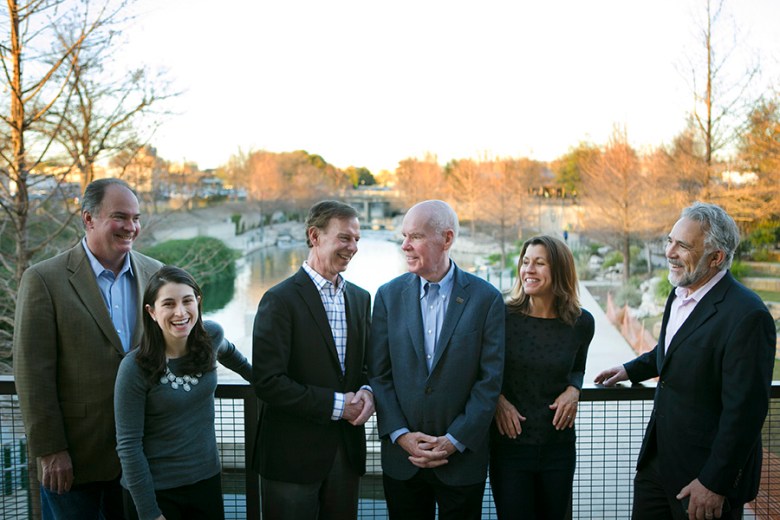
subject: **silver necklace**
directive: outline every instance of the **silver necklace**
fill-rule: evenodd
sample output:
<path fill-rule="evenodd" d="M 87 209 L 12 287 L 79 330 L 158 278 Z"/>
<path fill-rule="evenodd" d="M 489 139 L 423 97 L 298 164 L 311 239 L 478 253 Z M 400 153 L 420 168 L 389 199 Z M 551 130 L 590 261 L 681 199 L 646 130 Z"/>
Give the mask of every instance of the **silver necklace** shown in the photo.
<path fill-rule="evenodd" d="M 164 385 L 170 383 L 171 388 L 175 390 L 181 386 L 183 390 L 189 392 L 191 389 L 191 385 L 197 385 L 202 374 L 200 372 L 193 375 L 186 375 L 179 377 L 172 373 L 166 363 L 166 371 L 160 379 L 160 383 Z"/>

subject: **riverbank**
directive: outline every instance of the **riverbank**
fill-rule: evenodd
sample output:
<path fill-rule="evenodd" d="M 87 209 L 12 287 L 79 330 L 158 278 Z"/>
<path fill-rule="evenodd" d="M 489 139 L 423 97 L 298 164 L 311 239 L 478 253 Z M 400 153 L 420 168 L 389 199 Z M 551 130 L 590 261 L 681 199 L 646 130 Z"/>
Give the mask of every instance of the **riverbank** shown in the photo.
<path fill-rule="evenodd" d="M 302 222 L 281 222 L 259 227 L 259 212 L 246 203 L 227 202 L 222 204 L 200 208 L 174 211 L 163 214 L 153 214 L 144 219 L 144 240 L 153 244 L 169 240 L 188 239 L 200 236 L 208 236 L 220 239 L 230 247 L 244 255 L 259 249 L 272 246 L 288 247 L 305 242 L 305 228 Z M 486 258 L 500 250 L 500 244 L 494 239 L 486 235 L 468 236 L 467 230 L 462 230 L 453 247 L 453 254 L 472 256 L 478 266 L 486 266 Z M 400 231 L 401 217 L 393 220 L 394 228 L 381 231 L 363 230 L 401 244 L 402 239 Z M 246 229 L 241 233 L 237 233 L 237 229 Z"/>

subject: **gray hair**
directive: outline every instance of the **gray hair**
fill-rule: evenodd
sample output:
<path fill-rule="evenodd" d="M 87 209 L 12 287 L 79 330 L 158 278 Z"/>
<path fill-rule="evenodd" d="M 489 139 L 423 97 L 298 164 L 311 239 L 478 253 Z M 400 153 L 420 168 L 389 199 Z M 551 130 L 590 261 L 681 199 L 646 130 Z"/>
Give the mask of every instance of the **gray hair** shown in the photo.
<path fill-rule="evenodd" d="M 714 204 L 700 202 L 696 202 L 690 206 L 682 210 L 681 217 L 700 223 L 705 234 L 705 250 L 709 252 L 720 250 L 724 252 L 726 259 L 717 267 L 721 270 L 730 268 L 737 247 L 740 241 L 740 233 L 734 220 L 720 207 Z"/>
<path fill-rule="evenodd" d="M 130 186 L 126 181 L 116 178 L 105 178 L 92 181 L 86 188 L 82 200 L 81 210 L 82 216 L 86 211 L 93 215 L 99 214 L 106 192 L 109 186 L 116 185 L 121 186 L 127 189 L 138 199 L 136 192 Z"/>

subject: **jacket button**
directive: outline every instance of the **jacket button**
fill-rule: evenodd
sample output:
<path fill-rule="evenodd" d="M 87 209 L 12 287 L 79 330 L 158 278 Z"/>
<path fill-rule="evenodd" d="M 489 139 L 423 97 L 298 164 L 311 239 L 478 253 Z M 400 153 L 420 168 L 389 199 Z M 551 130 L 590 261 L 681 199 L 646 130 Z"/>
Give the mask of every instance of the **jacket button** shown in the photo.
<path fill-rule="evenodd" d="M 430 387 L 426 387 L 425 392 L 427 394 L 431 394 L 432 392 L 432 388 Z"/>

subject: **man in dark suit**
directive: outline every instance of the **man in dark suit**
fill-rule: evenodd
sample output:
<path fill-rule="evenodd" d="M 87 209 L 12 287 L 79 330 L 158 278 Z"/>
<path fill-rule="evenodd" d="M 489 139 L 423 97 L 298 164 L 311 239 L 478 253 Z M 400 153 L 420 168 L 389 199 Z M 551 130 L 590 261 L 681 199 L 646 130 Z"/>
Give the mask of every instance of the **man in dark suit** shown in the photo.
<path fill-rule="evenodd" d="M 41 262 L 24 271 L 18 294 L 14 334 L 14 373 L 30 454 L 38 460 L 43 518 L 79 519 L 122 518 L 122 495 L 119 483 L 120 465 L 116 451 L 113 403 L 114 385 L 118 367 L 126 351 L 140 340 L 142 323 L 140 319 L 142 295 L 148 279 L 162 266 L 157 261 L 132 251 L 132 246 L 140 231 L 140 211 L 137 196 L 124 181 L 109 178 L 94 181 L 86 188 L 82 203 L 82 219 L 86 235 L 81 242 L 56 257 Z"/>
<path fill-rule="evenodd" d="M 365 472 L 366 446 L 364 424 L 374 411 L 373 396 L 367 384 L 365 353 L 370 324 L 370 296 L 368 292 L 344 280 L 341 274 L 357 252 L 360 230 L 356 209 L 337 201 L 322 201 L 311 208 L 306 223 L 307 244 L 310 248 L 308 258 L 298 272 L 266 292 L 259 303 L 253 331 L 253 384 L 262 406 L 256 445 L 255 469 L 261 474 L 262 511 L 264 520 L 349 520 L 357 517 L 359 479 Z"/>
<path fill-rule="evenodd" d="M 609 386 L 626 379 L 634 383 L 658 376 L 654 407 L 639 456 L 634 486 L 633 520 L 742 518 L 743 504 L 755 498 L 759 486 L 762 455 L 760 432 L 767 413 L 775 350 L 776 334 L 772 317 L 758 296 L 737 282 L 728 271 L 739 240 L 739 232 L 732 218 L 717 205 L 696 203 L 683 211 L 667 238 L 666 255 L 669 267 L 669 280 L 676 288 L 669 296 L 663 318 L 661 335 L 655 349 L 630 362 L 601 372 L 594 381 Z"/>
<path fill-rule="evenodd" d="M 403 249 L 409 272 L 396 278 L 379 289 L 374 306 L 369 356 L 370 382 L 376 397 L 378 426 L 381 443 L 384 487 L 390 518 L 401 520 L 433 518 L 437 504 L 441 518 L 480 519 L 489 456 L 488 433 L 501 387 L 504 355 L 504 304 L 500 293 L 490 284 L 461 270 L 450 260 L 449 252 L 458 234 L 458 219 L 451 207 L 442 201 L 432 200 L 419 203 L 408 211 L 403 221 Z"/>

